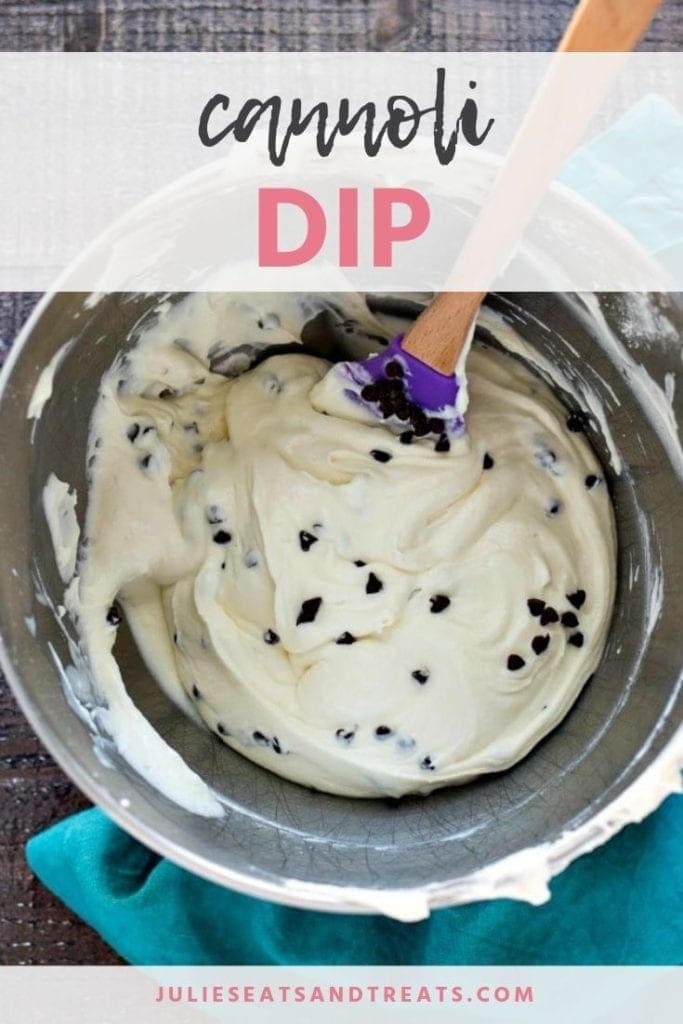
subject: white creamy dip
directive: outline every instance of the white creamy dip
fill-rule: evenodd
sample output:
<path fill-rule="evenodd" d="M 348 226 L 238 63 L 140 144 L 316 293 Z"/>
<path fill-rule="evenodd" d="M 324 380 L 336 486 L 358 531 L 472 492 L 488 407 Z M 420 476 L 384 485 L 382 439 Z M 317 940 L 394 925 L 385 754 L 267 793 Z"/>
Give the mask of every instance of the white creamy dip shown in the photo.
<path fill-rule="evenodd" d="M 363 418 L 341 395 L 329 362 L 306 354 L 275 355 L 235 377 L 250 364 L 249 337 L 275 344 L 297 341 L 310 310 L 294 296 L 193 296 L 168 306 L 104 377 L 92 424 L 86 545 L 78 568 L 79 632 L 90 667 L 105 693 L 122 685 L 112 652 L 121 609 L 152 673 L 169 694 L 186 696 L 217 739 L 282 776 L 333 793 L 367 797 L 428 791 L 514 764 L 563 718 L 601 658 L 614 597 L 615 543 L 611 504 L 600 466 L 582 432 L 581 416 L 571 416 L 542 381 L 505 353 L 475 344 L 467 360 L 469 403 L 466 433 L 441 452 L 426 438 L 403 443 L 370 414 Z M 359 304 L 360 315 L 377 335 L 390 333 Z"/>

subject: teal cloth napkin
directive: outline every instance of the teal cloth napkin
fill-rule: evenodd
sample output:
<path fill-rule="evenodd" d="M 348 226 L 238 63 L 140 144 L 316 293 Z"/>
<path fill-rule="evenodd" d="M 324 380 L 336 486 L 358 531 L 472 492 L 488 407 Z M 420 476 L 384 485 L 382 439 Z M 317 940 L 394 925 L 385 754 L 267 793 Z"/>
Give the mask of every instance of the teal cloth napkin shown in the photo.
<path fill-rule="evenodd" d="M 122 957 L 134 964 L 674 964 L 683 963 L 683 800 L 674 796 L 642 824 L 628 827 L 605 846 L 575 862 L 551 884 L 552 901 L 538 908 L 509 900 L 490 901 L 436 912 L 427 921 L 408 926 L 379 917 L 335 915 L 286 908 L 221 889 L 158 857 L 118 828 L 97 808 L 69 818 L 30 840 L 26 852 L 31 868 L 68 906 L 93 926 Z M 676 274 L 683 268 L 683 118 L 666 102 L 654 96 L 643 99 L 613 128 L 580 150 L 566 165 L 560 179 L 617 220 Z"/>
<path fill-rule="evenodd" d="M 683 799 L 674 795 L 641 824 L 628 826 L 606 845 L 574 862 L 551 884 L 552 900 L 537 908 L 507 898 L 437 911 L 427 921 L 406 925 L 377 916 L 338 915 L 287 908 L 242 895 L 203 880 L 159 857 L 123 832 L 96 808 L 62 821 L 28 842 L 28 861 L 35 874 L 128 961 L 134 964 L 179 965 L 253 964 L 305 965 L 408 964 L 683 964 Z"/>

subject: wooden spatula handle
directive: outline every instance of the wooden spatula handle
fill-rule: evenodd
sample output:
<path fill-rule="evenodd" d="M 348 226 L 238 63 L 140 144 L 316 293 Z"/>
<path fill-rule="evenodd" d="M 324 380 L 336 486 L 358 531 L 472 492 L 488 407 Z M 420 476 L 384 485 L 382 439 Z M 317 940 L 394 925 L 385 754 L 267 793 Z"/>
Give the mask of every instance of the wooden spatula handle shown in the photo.
<path fill-rule="evenodd" d="M 627 52 L 633 49 L 647 28 L 662 0 L 580 0 L 558 47 L 559 52 Z"/>
<path fill-rule="evenodd" d="M 482 292 L 444 292 L 437 295 L 421 314 L 405 338 L 402 347 L 439 372 L 448 375 L 452 374 L 458 357 L 486 293 Z M 461 339 L 460 344 L 455 345 L 456 339 Z"/>
<path fill-rule="evenodd" d="M 573 120 L 563 125 L 563 131 L 548 139 L 542 157 L 529 169 L 529 153 L 538 139 L 545 136 L 549 113 L 553 114 L 560 98 L 566 95 L 567 79 L 551 70 L 540 87 L 503 164 L 485 205 L 466 239 L 451 277 L 457 282 L 459 266 L 468 266 L 469 253 L 483 250 L 491 255 L 485 276 L 494 281 L 499 266 L 504 265 L 524 231 L 550 181 L 582 134 L 615 76 L 619 66 L 617 62 L 606 69 L 598 93 L 583 99 L 571 112 Z M 660 0 L 580 0 L 558 48 L 562 52 L 628 52 L 634 48 L 660 4 Z M 486 292 L 450 291 L 438 295 L 420 316 L 404 339 L 403 348 L 441 373 L 452 374 Z M 514 220 L 505 215 L 511 208 L 515 211 Z"/>

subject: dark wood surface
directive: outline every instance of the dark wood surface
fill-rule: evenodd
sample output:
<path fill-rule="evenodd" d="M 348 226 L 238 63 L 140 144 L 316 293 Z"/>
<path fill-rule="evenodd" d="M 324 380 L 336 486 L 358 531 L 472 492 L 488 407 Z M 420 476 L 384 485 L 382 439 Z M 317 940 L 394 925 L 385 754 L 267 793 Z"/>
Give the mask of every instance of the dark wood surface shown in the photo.
<path fill-rule="evenodd" d="M 174 0 L 0 0 L 0 50 L 357 50 L 383 48 L 449 50 L 551 50 L 556 46 L 574 5 L 572 0 L 273 0 Z M 113 964 L 121 962 L 93 931 L 71 914 L 33 878 L 25 863 L 24 846 L 30 835 L 88 804 L 52 760 L 28 726 L 0 676 L 0 964 Z M 683 36 L 683 2 L 664 0 L 662 10 L 642 43 L 642 49 L 679 49 Z M 37 295 L 0 295 L 0 359 L 36 302 Z"/>
<path fill-rule="evenodd" d="M 554 50 L 574 7 L 574 0 L 235 0 L 0 0 L 0 47 L 4 50 L 357 50 L 381 48 L 401 48 L 443 50 Z M 683 32 L 683 5 L 680 0 L 663 0 L 662 8 L 641 45 L 643 49 L 678 49 Z"/>

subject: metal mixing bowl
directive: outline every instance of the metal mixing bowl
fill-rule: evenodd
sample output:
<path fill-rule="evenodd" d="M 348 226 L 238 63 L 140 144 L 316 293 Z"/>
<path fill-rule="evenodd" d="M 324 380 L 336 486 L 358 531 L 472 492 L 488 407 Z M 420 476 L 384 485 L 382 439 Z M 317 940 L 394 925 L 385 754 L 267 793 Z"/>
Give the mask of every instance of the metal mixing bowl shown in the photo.
<path fill-rule="evenodd" d="M 191 814 L 167 800 L 133 772 L 110 745 L 105 754 L 67 702 L 50 645 L 68 664 L 68 652 L 51 612 L 36 601 L 33 578 L 35 564 L 55 602 L 62 590 L 39 496 L 50 471 L 85 493 L 85 452 L 88 423 L 100 378 L 132 327 L 155 302 L 154 296 L 108 295 L 87 309 L 82 295 L 61 292 L 43 300 L 16 343 L 4 375 L 0 404 L 3 482 L 0 498 L 0 618 L 4 667 L 19 702 L 43 742 L 76 784 L 129 832 L 160 853 L 208 879 L 257 895 L 295 905 L 340 910 L 380 908 L 404 917 L 420 917 L 421 907 L 447 905 L 496 894 L 523 895 L 530 848 L 538 850 L 548 875 L 617 828 L 608 812 L 671 742 L 681 717 L 679 627 L 683 610 L 680 482 L 668 452 L 630 377 L 616 370 L 613 353 L 602 348 L 579 301 L 543 294 L 491 298 L 518 331 L 557 365 L 578 366 L 608 406 L 611 429 L 628 472 L 618 477 L 607 470 L 618 522 L 619 566 L 615 617 L 603 661 L 566 720 L 513 769 L 424 797 L 393 802 L 353 800 L 324 795 L 285 781 L 249 762 L 183 716 L 152 681 L 128 635 L 121 631 L 117 652 L 130 694 L 161 734 L 226 800 L 226 816 L 217 820 Z M 665 316 L 683 335 L 683 305 L 671 295 L 647 299 L 653 344 L 648 344 L 647 327 L 636 329 L 628 295 L 603 298 L 606 318 L 658 383 L 680 366 L 680 342 L 658 336 L 656 320 Z M 54 394 L 36 425 L 33 441 L 26 410 L 39 374 L 61 345 L 76 338 L 56 373 Z M 385 309 L 411 310 L 403 298 L 375 300 Z M 606 456 L 603 440 L 596 429 L 590 434 L 598 452 Z M 26 626 L 34 617 L 36 637 Z"/>

